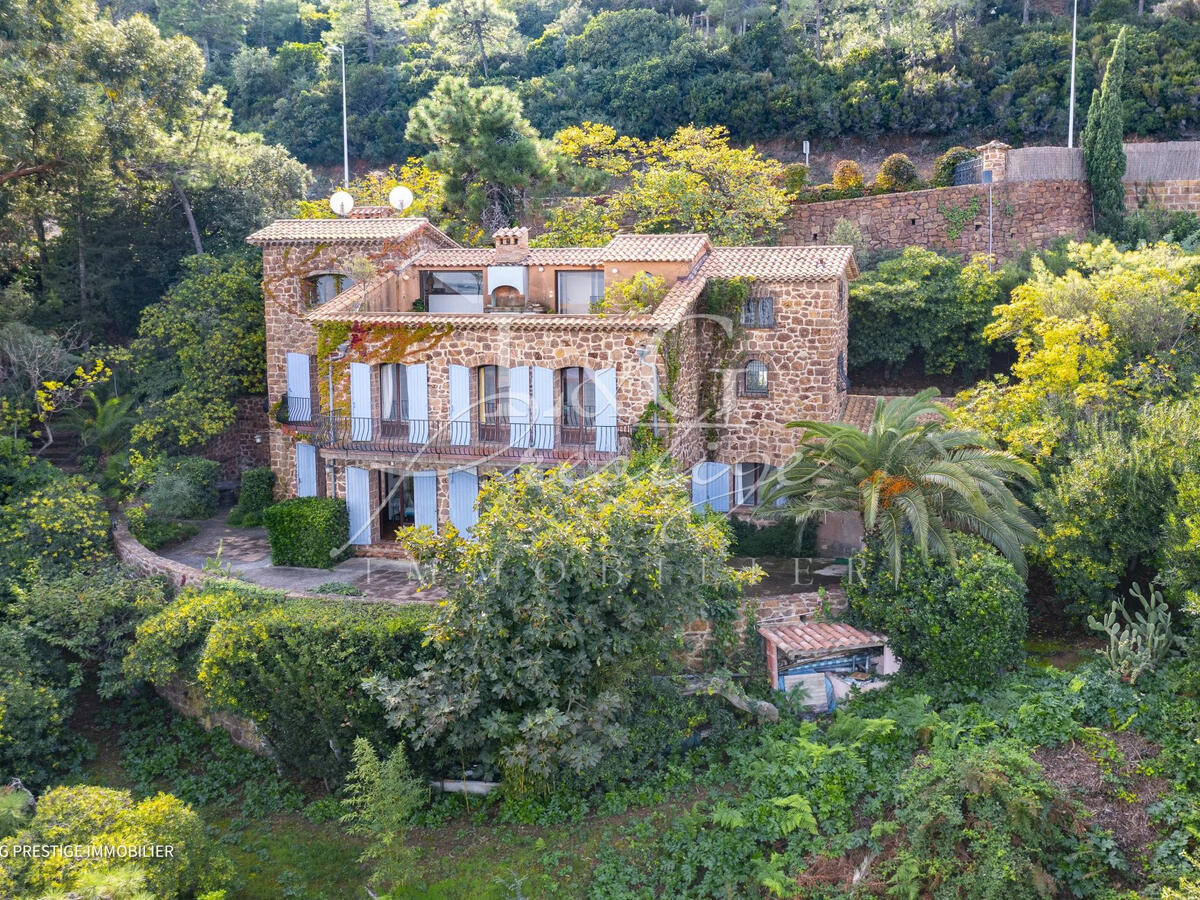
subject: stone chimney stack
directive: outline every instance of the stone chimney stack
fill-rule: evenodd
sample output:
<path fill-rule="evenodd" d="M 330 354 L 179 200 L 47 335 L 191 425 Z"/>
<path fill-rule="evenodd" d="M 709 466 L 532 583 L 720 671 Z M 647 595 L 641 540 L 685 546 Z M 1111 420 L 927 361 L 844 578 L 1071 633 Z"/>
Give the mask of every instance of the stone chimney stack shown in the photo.
<path fill-rule="evenodd" d="M 355 206 L 349 214 L 349 218 L 361 219 L 378 218 L 391 218 L 394 214 L 395 210 L 390 206 L 365 206 Z"/>
<path fill-rule="evenodd" d="M 993 140 L 976 148 L 981 154 L 981 170 L 992 172 L 992 182 L 1001 182 L 1006 180 L 1007 159 L 1008 153 L 1011 149 L 1010 145 L 997 140 Z"/>
<path fill-rule="evenodd" d="M 529 235 L 528 228 L 521 227 L 517 228 L 509 228 L 497 230 L 493 235 L 497 263 L 515 263 L 525 258 L 529 253 Z"/>

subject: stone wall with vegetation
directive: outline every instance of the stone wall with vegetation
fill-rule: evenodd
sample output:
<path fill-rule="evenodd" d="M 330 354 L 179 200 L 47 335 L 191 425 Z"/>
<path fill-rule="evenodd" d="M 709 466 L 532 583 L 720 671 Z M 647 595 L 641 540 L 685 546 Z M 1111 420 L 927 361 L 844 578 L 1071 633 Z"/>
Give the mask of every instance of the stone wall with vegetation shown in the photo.
<path fill-rule="evenodd" d="M 219 478 L 223 481 L 237 481 L 244 470 L 269 465 L 270 420 L 267 414 L 267 403 L 264 395 L 239 397 L 236 402 L 236 418 L 233 425 L 206 445 L 201 455 L 221 463 Z"/>
<path fill-rule="evenodd" d="M 1125 182 L 1125 206 L 1130 210 L 1147 207 L 1156 207 L 1172 211 L 1187 211 L 1200 213 L 1200 179 L 1155 182 Z"/>
<path fill-rule="evenodd" d="M 989 185 L 976 184 L 795 205 L 780 243 L 795 245 L 830 243 L 836 222 L 845 219 L 859 226 L 867 249 L 901 249 L 915 244 L 968 256 L 989 251 Z M 1012 258 L 1025 249 L 1043 247 L 1062 235 L 1082 239 L 1092 227 L 1091 196 L 1086 183 L 1077 181 L 1039 181 L 1031 182 L 1001 182 L 992 185 L 991 247 L 997 258 Z"/>

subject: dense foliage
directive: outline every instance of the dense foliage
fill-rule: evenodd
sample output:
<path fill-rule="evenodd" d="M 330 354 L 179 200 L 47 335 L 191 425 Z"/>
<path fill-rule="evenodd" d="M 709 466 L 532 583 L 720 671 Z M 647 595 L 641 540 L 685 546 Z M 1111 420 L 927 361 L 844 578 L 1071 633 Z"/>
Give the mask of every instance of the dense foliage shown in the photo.
<path fill-rule="evenodd" d="M 982 334 L 1000 297 L 1000 276 L 980 257 L 963 266 L 961 260 L 911 246 L 900 255 L 863 272 L 851 285 L 848 361 L 852 377 L 865 370 L 881 367 L 884 380 L 889 380 L 910 361 L 920 361 L 927 375 L 976 375 L 984 371 L 989 353 Z"/>
<path fill-rule="evenodd" d="M 228 517 L 228 524 L 241 527 L 250 527 L 262 525 L 263 511 L 274 502 L 275 473 L 270 467 L 258 467 L 242 471 L 238 501 Z"/>
<path fill-rule="evenodd" d="M 668 647 L 668 632 L 713 605 L 729 602 L 749 576 L 725 566 L 729 537 L 721 521 L 696 518 L 678 477 L 661 467 L 635 472 L 612 469 L 578 480 L 565 467 L 544 473 L 530 468 L 481 486 L 480 517 L 467 541 L 450 529 L 440 537 L 419 530 L 406 541 L 420 559 L 436 559 L 439 578 L 450 592 L 430 628 L 432 657 L 412 679 L 375 678 L 369 688 L 384 703 L 389 719 L 417 748 L 436 746 L 501 773 L 514 790 L 551 781 L 562 771 L 594 769 L 606 750 L 627 743 L 627 682 L 633 671 L 657 664 Z"/>
<path fill-rule="evenodd" d="M 353 554 L 353 546 L 349 541 L 349 520 L 345 500 L 330 498 L 307 497 L 289 499 L 263 510 L 262 518 L 268 534 L 273 564 L 318 568 L 330 568 Z"/>
<path fill-rule="evenodd" d="M 994 681 L 1003 670 L 1021 661 L 1026 628 L 1025 585 L 1010 563 L 977 538 L 958 535 L 954 540 L 955 559 L 923 557 L 911 549 L 903 560 L 899 585 L 895 583 L 886 551 L 874 540 L 852 560 L 853 574 L 846 579 L 846 592 L 852 619 L 885 636 L 906 669 L 924 673 L 942 683 L 986 685 Z"/>
<path fill-rule="evenodd" d="M 1126 29 L 1122 28 L 1116 40 L 1100 88 L 1094 91 L 1081 141 L 1086 175 L 1091 188 L 1097 228 L 1103 233 L 1114 233 L 1120 225 L 1125 211 L 1125 191 L 1122 179 L 1126 170 L 1125 154 L 1122 145 L 1125 134 L 1125 113 L 1122 103 L 1122 84 L 1125 74 L 1126 50 Z"/>
<path fill-rule="evenodd" d="M 378 746 L 388 746 L 387 731 L 380 706 L 359 687 L 363 678 L 378 672 L 400 678 L 411 673 L 424 655 L 421 645 L 429 615 L 423 607 L 317 600 L 289 600 L 279 594 L 230 584 L 226 587 L 185 591 L 163 610 L 141 624 L 125 664 L 128 674 L 163 686 L 178 677 L 200 685 L 209 704 L 236 711 L 256 721 L 282 765 L 304 776 L 336 780 L 348 765 L 355 737 L 365 736 Z"/>

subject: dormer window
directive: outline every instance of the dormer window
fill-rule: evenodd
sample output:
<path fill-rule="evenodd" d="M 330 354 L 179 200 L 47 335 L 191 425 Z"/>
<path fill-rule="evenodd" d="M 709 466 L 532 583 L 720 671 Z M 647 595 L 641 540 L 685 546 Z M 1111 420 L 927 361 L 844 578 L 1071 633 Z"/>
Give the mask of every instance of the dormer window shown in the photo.
<path fill-rule="evenodd" d="M 326 273 L 310 277 L 306 280 L 307 300 L 313 305 L 320 305 L 326 303 L 343 292 L 355 283 L 350 276 L 339 273 Z"/>

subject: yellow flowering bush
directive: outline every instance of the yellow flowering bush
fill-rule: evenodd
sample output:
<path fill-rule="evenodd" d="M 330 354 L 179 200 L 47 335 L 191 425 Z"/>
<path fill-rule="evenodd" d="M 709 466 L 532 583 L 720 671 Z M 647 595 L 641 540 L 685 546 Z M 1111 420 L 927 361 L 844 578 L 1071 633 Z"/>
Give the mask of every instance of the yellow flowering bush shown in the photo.
<path fill-rule="evenodd" d="M 55 477 L 24 495 L 11 498 L 0 510 L 0 579 L 26 582 L 41 574 L 83 567 L 110 556 L 109 517 L 97 488 L 81 476 Z"/>

